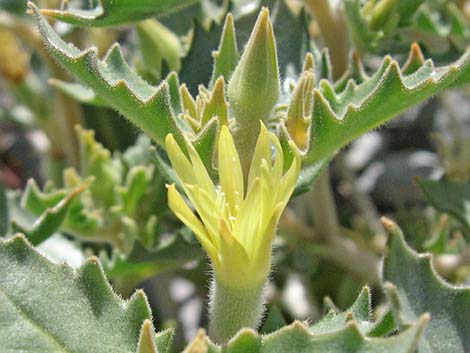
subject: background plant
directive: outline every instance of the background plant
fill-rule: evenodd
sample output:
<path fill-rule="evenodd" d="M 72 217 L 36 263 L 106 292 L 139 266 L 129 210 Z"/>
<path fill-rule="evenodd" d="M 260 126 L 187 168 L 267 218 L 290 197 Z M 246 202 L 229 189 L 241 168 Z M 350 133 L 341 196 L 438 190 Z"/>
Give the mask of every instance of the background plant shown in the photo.
<path fill-rule="evenodd" d="M 0 244 L 2 313 L 7 323 L 0 337 L 11 352 L 32 344 L 46 351 L 104 351 L 169 352 L 190 342 L 187 351 L 272 352 L 298 351 L 405 352 L 464 352 L 470 340 L 464 328 L 468 324 L 469 204 L 468 124 L 469 40 L 469 4 L 465 1 L 242 1 L 134 2 L 105 1 L 58 3 L 43 1 L 29 7 L 34 16 L 25 14 L 26 2 L 0 2 L 2 97 L 0 231 L 7 239 Z M 196 310 L 207 296 L 206 258 L 189 229 L 183 227 L 168 209 L 166 183 L 182 186 L 166 154 L 165 138 L 170 132 L 181 149 L 188 140 L 215 184 L 221 176 L 217 158 L 220 131 L 231 130 L 246 181 L 261 120 L 280 142 L 286 172 L 298 148 L 303 164 L 291 204 L 280 219 L 273 255 L 275 270 L 267 288 L 268 311 L 260 324 L 242 331 L 222 348 L 194 328 L 206 325 L 206 306 L 196 314 L 184 314 L 184 310 Z M 408 243 L 418 250 L 432 252 L 432 257 L 420 257 L 407 246 L 397 225 L 386 218 L 379 222 L 381 213 L 396 219 L 402 227 Z M 127 304 L 117 299 L 107 284 L 103 272 L 119 294 L 132 298 Z M 67 261 L 76 271 L 43 259 L 31 245 L 54 261 Z M 430 262 L 440 275 L 461 288 L 444 283 L 430 266 Z M 140 291 L 133 295 L 134 287 L 144 287 L 150 303 Z M 103 338 L 85 342 L 74 335 Z M 312 318 L 313 326 L 292 320 Z M 387 122 L 387 128 L 362 136 Z M 6 190 L 26 184 L 24 191 Z M 43 328 L 41 332 L 31 327 L 31 321 Z M 110 325 L 119 325 L 119 331 L 109 331 Z M 176 334 L 161 329 L 174 326 Z M 374 289 L 372 303 L 367 285 Z M 90 254 L 96 257 L 79 266 Z M 191 294 L 181 299 L 185 287 Z M 385 253 L 383 270 L 378 264 Z M 45 15 L 61 22 L 48 22 Z"/>

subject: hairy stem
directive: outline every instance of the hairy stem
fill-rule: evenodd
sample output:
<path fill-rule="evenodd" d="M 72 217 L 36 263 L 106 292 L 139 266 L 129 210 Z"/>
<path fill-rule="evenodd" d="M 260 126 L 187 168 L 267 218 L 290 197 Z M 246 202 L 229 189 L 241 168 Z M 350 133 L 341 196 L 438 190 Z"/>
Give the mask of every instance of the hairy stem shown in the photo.
<path fill-rule="evenodd" d="M 259 323 L 264 307 L 264 292 L 265 282 L 253 288 L 243 289 L 238 289 L 230 288 L 214 278 L 211 297 L 210 312 L 209 335 L 216 342 L 222 344 L 226 343 L 241 329 L 246 327 L 256 329 Z"/>

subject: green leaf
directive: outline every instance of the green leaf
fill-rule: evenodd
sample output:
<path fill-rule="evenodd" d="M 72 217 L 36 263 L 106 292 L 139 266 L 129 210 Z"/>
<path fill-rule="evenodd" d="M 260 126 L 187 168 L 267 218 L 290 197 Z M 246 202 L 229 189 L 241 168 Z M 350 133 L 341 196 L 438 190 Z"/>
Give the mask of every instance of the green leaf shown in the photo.
<path fill-rule="evenodd" d="M 322 159 L 334 153 L 340 148 L 366 132 L 378 127 L 405 110 L 445 89 L 470 82 L 470 50 L 456 62 L 448 66 L 435 68 L 431 61 L 427 61 L 416 71 L 410 75 L 403 75 L 397 62 L 388 56 L 384 58 L 381 66 L 374 75 L 358 86 L 351 80 L 342 92 L 337 93 L 332 85 L 326 80 L 320 81 L 319 88 L 314 90 L 314 103 L 310 133 L 310 147 L 304 158 L 304 162 L 308 164 Z"/>
<path fill-rule="evenodd" d="M 426 316 L 419 320 L 417 324 L 405 331 L 397 335 L 385 338 L 365 338 L 360 332 L 357 326 L 353 321 L 347 324 L 344 328 L 334 332 L 324 334 L 314 335 L 310 334 L 303 325 L 299 323 L 295 323 L 265 337 L 263 343 L 262 353 L 301 352 L 335 353 L 339 352 L 364 353 L 395 353 L 402 352 L 413 353 L 415 351 L 419 337 L 428 319 Z"/>
<path fill-rule="evenodd" d="M 86 182 L 81 185 L 73 189 L 64 195 L 57 203 L 50 207 L 45 208 L 46 204 L 37 205 L 37 211 L 39 207 L 43 208 L 39 216 L 30 227 L 21 225 L 14 220 L 12 223 L 12 228 L 13 232 L 20 232 L 24 234 L 33 245 L 37 245 L 44 241 L 57 232 L 67 217 L 70 206 L 75 198 L 89 186 L 89 182 Z M 32 192 L 25 192 L 26 202 L 26 207 L 30 206 L 32 208 L 31 203 L 34 203 L 31 200 L 33 194 L 38 195 Z M 32 180 L 28 185 L 36 185 Z M 45 194 L 44 198 L 48 196 Z"/>
<path fill-rule="evenodd" d="M 345 327 L 352 318 L 357 322 L 357 326 L 360 331 L 365 334 L 370 330 L 373 325 L 371 318 L 372 316 L 370 292 L 369 287 L 364 287 L 355 302 L 349 309 L 344 312 L 338 313 L 331 311 L 318 322 L 313 325 L 309 328 L 309 331 L 314 334 L 325 334 L 339 330 Z"/>
<path fill-rule="evenodd" d="M 212 76 L 210 86 L 212 87 L 216 80 L 222 75 L 227 83 L 228 82 L 234 70 L 239 59 L 239 55 L 235 33 L 233 16 L 229 13 L 226 17 L 222 32 L 219 46 L 217 51 L 212 52 L 213 60 L 214 60 Z"/>
<path fill-rule="evenodd" d="M 444 179 L 439 181 L 428 180 L 420 178 L 418 178 L 417 183 L 429 202 L 440 212 L 447 213 L 452 216 L 462 224 L 468 234 L 470 234 L 470 184 L 467 182 L 462 182 L 447 180 Z"/>
<path fill-rule="evenodd" d="M 182 51 L 180 39 L 169 29 L 154 19 L 149 19 L 136 24 L 136 30 L 141 54 L 141 58 L 147 70 L 149 70 L 158 81 L 161 79 L 162 67 L 163 60 L 167 63 L 170 70 L 179 71 L 181 63 L 180 62 L 180 58 Z"/>
<path fill-rule="evenodd" d="M 117 296 L 110 287 L 96 258 L 90 258 L 75 272 L 67 266 L 53 264 L 34 250 L 20 234 L 8 240 L 0 242 L 0 327 L 0 343 L 3 352 L 63 352 L 123 353 L 136 352 L 141 328 L 145 320 L 151 320 L 151 312 L 143 291 L 137 291 L 128 301 L 124 301 Z"/>
<path fill-rule="evenodd" d="M 42 9 L 41 12 L 46 15 L 61 21 L 80 26 L 91 26 L 95 27 L 117 25 L 137 21 L 159 15 L 174 11 L 197 2 L 197 0 L 160 0 L 156 1 L 148 0 L 96 0 L 90 1 L 80 0 L 82 6 L 80 8 L 52 9 Z"/>
<path fill-rule="evenodd" d="M 419 347 L 419 353 L 430 353 L 465 352 L 470 346 L 470 332 L 468 328 L 470 313 L 470 287 L 456 287 L 444 282 L 434 270 L 431 264 L 431 258 L 430 254 L 420 255 L 407 246 L 402 233 L 397 225 L 388 219 L 383 219 L 384 225 L 390 233 L 388 252 L 384 259 L 383 272 L 384 287 L 393 306 L 395 316 L 399 324 L 404 327 L 415 321 L 419 315 L 426 312 L 430 314 L 431 320 L 423 334 Z"/>
<path fill-rule="evenodd" d="M 284 353 L 288 352 L 305 353 L 311 352 L 320 353 L 336 353 L 340 352 L 357 353 L 414 353 L 420 336 L 429 318 L 425 314 L 416 324 L 399 334 L 385 338 L 366 338 L 361 333 L 353 319 L 342 328 L 325 334 L 312 334 L 304 324 L 298 321 L 266 336 L 260 336 L 251 329 L 243 329 L 234 337 L 230 340 L 226 347 L 221 349 L 211 344 L 209 339 L 201 331 L 184 353 L 208 352 L 218 353 Z"/>
<path fill-rule="evenodd" d="M 166 239 L 159 244 L 153 249 L 147 249 L 136 243 L 130 254 L 125 255 L 117 250 L 114 251 L 112 257 L 108 258 L 104 253 L 101 257 L 104 270 L 107 276 L 111 278 L 121 278 L 137 284 L 143 280 L 159 273 L 180 267 L 184 264 L 202 258 L 202 252 L 199 246 L 195 243 L 190 243 L 180 235 L 176 234 Z"/>
<path fill-rule="evenodd" d="M 96 47 L 81 51 L 72 45 L 64 42 L 53 30 L 34 4 L 30 3 L 30 7 L 34 14 L 45 44 L 53 58 L 90 87 L 100 99 L 117 110 L 134 123 L 158 143 L 163 144 L 167 134 L 172 133 L 179 142 L 183 142 L 180 130 L 177 126 L 170 105 L 170 100 L 168 84 L 164 82 L 158 87 L 151 86 L 130 69 L 124 60 L 118 44 L 112 46 L 103 60 L 99 60 Z M 125 15 L 128 11 L 122 11 Z"/>
<path fill-rule="evenodd" d="M 348 26 L 352 34 L 352 38 L 356 48 L 361 52 L 367 51 L 372 52 L 379 51 L 382 47 L 388 43 L 390 38 L 398 33 L 400 29 L 409 25 L 412 18 L 425 0 L 389 0 L 373 1 L 364 2 L 360 0 L 346 0 L 344 3 L 344 13 L 348 23 Z M 397 38 L 394 43 L 398 43 Z"/>
<path fill-rule="evenodd" d="M 98 97 L 94 91 L 90 88 L 82 84 L 74 82 L 68 82 L 56 79 L 51 79 L 47 82 L 52 86 L 62 92 L 74 99 L 82 103 L 102 107 L 108 107 L 108 104 Z"/>
<path fill-rule="evenodd" d="M 264 323 L 260 331 L 260 333 L 264 334 L 268 334 L 273 332 L 281 328 L 286 325 L 286 322 L 284 317 L 280 309 L 276 305 L 272 305 L 268 312 L 268 314 Z"/>

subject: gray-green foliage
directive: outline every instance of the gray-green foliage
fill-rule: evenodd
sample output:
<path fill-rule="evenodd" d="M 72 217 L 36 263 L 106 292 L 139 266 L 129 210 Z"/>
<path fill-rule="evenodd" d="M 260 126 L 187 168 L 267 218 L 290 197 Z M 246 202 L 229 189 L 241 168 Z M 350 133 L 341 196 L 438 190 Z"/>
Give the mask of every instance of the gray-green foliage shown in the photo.
<path fill-rule="evenodd" d="M 363 82 L 348 81 L 336 87 L 317 73 L 316 88 L 312 91 L 313 99 L 312 120 L 306 126 L 305 137 L 308 148 L 304 153 L 303 161 L 304 168 L 329 160 L 342 147 L 361 135 L 383 124 L 408 108 L 443 90 L 468 83 L 470 79 L 470 53 L 466 52 L 458 61 L 448 66 L 436 68 L 429 59 L 411 70 L 409 65 L 402 70 L 397 62 L 390 57 L 385 57 L 379 69 L 370 76 L 363 72 Z M 171 87 L 171 82 L 164 81 L 157 87 L 151 86 L 139 77 L 124 61 L 117 45 L 112 48 L 103 60 L 98 59 L 96 50 L 92 48 L 82 51 L 63 41 L 52 29 L 40 14 L 38 9 L 32 5 L 44 41 L 52 56 L 66 68 L 89 86 L 99 98 L 122 113 L 158 143 L 163 145 L 163 140 L 168 133 L 172 133 L 178 141 L 182 142 L 182 135 L 188 132 L 207 166 L 213 166 L 212 152 L 217 134 L 218 119 L 205 119 L 206 125 L 199 124 L 195 132 L 191 121 L 197 118 L 192 114 L 189 118 L 174 111 L 172 102 L 181 101 L 178 90 Z M 292 134 L 284 126 L 285 118 L 283 104 L 280 104 L 275 116 L 275 127 L 285 139 L 290 139 Z M 314 53 L 313 70 L 328 68 L 328 57 Z M 210 97 L 211 91 L 204 88 L 199 88 L 199 97 Z M 310 184 L 314 178 L 302 178 L 301 183 Z M 284 143 L 288 155 L 288 143 Z M 237 117 L 228 116 L 230 121 Z"/>
<path fill-rule="evenodd" d="M 79 0 L 80 6 L 79 7 L 60 9 L 44 9 L 42 12 L 53 18 L 79 26 L 106 26 L 123 24 L 148 18 L 156 15 L 160 15 L 177 10 L 198 1 L 196 0 L 161 0 L 157 1 L 147 0 L 97 0 L 89 1 Z"/>
<path fill-rule="evenodd" d="M 47 184 L 42 191 L 33 179 L 29 181 L 17 207 L 29 217 L 24 217 L 18 212 L 12 213 L 12 227 L 11 233 L 22 232 L 33 245 L 38 245 L 56 233 L 65 233 L 80 240 L 112 245 L 111 256 L 104 252 L 101 256 L 106 274 L 111 278 L 123 278 L 135 284 L 157 273 L 178 267 L 187 262 L 199 258 L 201 254 L 197 246 L 186 239 L 180 234 L 173 234 L 163 240 L 159 238 L 158 217 L 166 212 L 165 181 L 157 169 L 150 147 L 150 141 L 142 136 L 136 144 L 120 155 L 111 156 L 111 152 L 95 141 L 93 132 L 77 128 L 77 135 L 79 140 L 81 165 L 78 172 L 72 168 L 65 170 L 62 189 Z"/>
<path fill-rule="evenodd" d="M 406 327 L 417 320 L 420 315 L 425 312 L 429 314 L 431 319 L 419 343 L 419 353 L 466 352 L 470 344 L 470 332 L 468 328 L 468 322 L 470 315 L 470 286 L 453 286 L 443 281 L 431 266 L 431 255 L 427 254 L 423 255 L 417 253 L 406 245 L 403 235 L 397 225 L 387 219 L 384 223 L 391 234 L 388 253 L 384 258 L 383 273 L 384 287 L 392 306 L 395 317 L 400 327 Z"/>
<path fill-rule="evenodd" d="M 445 179 L 438 181 L 418 179 L 417 182 L 427 199 L 438 211 L 449 214 L 460 222 L 466 233 L 470 236 L 470 185 L 468 182 L 447 180 Z"/>
<path fill-rule="evenodd" d="M 214 344 L 201 332 L 186 352 L 258 352 L 275 353 L 293 349 L 297 352 L 338 352 L 338 350 L 352 352 L 414 352 L 419 342 L 419 352 L 463 352 L 468 345 L 470 337 L 465 328 L 469 313 L 470 289 L 446 284 L 432 270 L 429 257 L 417 254 L 406 245 L 398 227 L 389 221 L 385 221 L 386 226 L 392 234 L 384 264 L 383 277 L 395 320 L 400 329 L 399 333 L 385 338 L 375 337 L 380 330 L 385 335 L 393 330 L 394 324 L 384 324 L 384 320 L 372 321 L 369 290 L 365 287 L 351 308 L 342 313 L 332 311 L 319 322 L 309 327 L 299 321 L 272 333 L 261 336 L 250 330 L 243 330 L 230 341 L 222 350 Z M 31 346 L 52 352 L 58 351 L 73 352 L 84 350 L 93 351 L 132 352 L 136 350 L 139 335 L 147 340 L 151 326 L 149 322 L 142 326 L 143 322 L 151 317 L 144 294 L 138 292 L 125 304 L 112 292 L 96 259 L 91 258 L 75 272 L 65 265 L 52 264 L 35 251 L 22 236 L 16 236 L 0 243 L 1 266 L 0 287 L 2 319 L 8 320 L 8 329 L 0 331 L 0 340 L 8 352 L 19 348 L 26 349 Z M 165 347 L 162 351 L 167 351 L 170 338 L 169 333 L 161 333 L 154 342 Z M 18 323 L 11 326 L 11 320 Z M 141 347 L 140 352 L 148 352 Z"/>
<path fill-rule="evenodd" d="M 66 265 L 57 265 L 50 262 L 32 248 L 23 236 L 19 235 L 5 241 L 0 241 L 0 315 L 0 340 L 3 352 L 7 353 L 20 352 L 124 352 L 137 352 L 139 336 L 144 321 L 152 318 L 145 294 L 139 290 L 127 301 L 123 301 L 112 291 L 96 258 L 90 258 L 78 269 L 74 271 Z"/>
<path fill-rule="evenodd" d="M 426 49 L 442 56 L 454 56 L 467 49 L 470 38 L 470 23 L 463 10 L 463 5 L 452 1 L 397 0 L 393 1 L 384 0 L 374 1 L 346 0 L 344 4 L 344 11 L 355 47 L 359 52 L 378 53 L 396 50 L 402 51 L 414 41 L 424 43 Z"/>

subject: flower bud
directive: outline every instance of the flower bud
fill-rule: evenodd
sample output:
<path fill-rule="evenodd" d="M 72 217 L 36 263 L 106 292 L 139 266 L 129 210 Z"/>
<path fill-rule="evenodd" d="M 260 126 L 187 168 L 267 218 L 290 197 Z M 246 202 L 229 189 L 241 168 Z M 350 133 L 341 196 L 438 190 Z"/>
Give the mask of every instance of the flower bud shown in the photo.
<path fill-rule="evenodd" d="M 269 18 L 269 12 L 268 8 L 263 8 L 258 17 L 252 33 L 241 58 L 229 82 L 227 92 L 230 109 L 230 116 L 235 119 L 234 135 L 237 146 L 241 154 L 243 168 L 246 173 L 259 132 L 260 120 L 267 121 L 278 99 L 280 88 L 277 54 L 272 24 Z"/>

